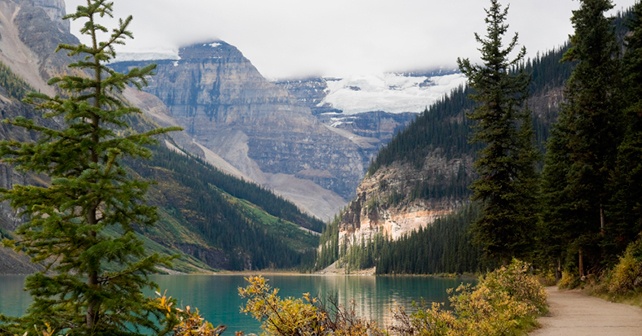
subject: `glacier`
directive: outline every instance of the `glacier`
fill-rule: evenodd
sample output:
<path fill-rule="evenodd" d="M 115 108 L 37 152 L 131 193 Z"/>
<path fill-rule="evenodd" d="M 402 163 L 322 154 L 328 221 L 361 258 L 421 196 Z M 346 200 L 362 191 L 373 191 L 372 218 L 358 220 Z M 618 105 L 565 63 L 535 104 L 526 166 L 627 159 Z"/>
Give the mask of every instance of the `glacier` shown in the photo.
<path fill-rule="evenodd" d="M 397 113 L 412 112 L 419 113 L 436 102 L 454 89 L 466 83 L 466 77 L 460 73 L 430 76 L 424 75 L 414 75 L 391 73 L 355 76 L 339 79 L 326 79 L 327 86 L 325 98 L 316 106 L 328 106 L 342 111 L 344 115 L 355 114 L 376 111 L 383 111 L 391 113 Z"/>

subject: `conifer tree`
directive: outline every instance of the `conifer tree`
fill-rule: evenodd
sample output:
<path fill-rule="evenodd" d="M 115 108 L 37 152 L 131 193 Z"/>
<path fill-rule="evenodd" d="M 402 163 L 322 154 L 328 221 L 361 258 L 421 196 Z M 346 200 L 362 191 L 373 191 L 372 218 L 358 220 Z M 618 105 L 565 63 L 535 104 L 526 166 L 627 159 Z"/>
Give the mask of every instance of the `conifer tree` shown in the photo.
<path fill-rule="evenodd" d="M 618 148 L 616 168 L 614 174 L 614 192 L 611 209 L 613 227 L 605 233 L 609 239 L 608 246 L 612 248 L 611 254 L 616 255 L 622 252 L 642 231 L 642 177 L 642 40 L 642 2 L 638 2 L 633 6 L 631 19 L 627 23 L 630 32 L 625 39 L 625 52 L 622 65 L 623 83 L 623 99 L 625 106 L 625 137 Z"/>
<path fill-rule="evenodd" d="M 577 63 L 575 68 L 565 87 L 565 101 L 548 143 L 542 186 L 544 208 L 542 214 L 544 231 L 550 235 L 546 240 L 554 253 L 563 252 L 567 265 L 579 271 L 580 275 L 584 275 L 584 263 L 591 268 L 598 268 L 602 260 L 601 245 L 606 227 L 605 208 L 610 197 L 608 183 L 615 165 L 616 151 L 621 133 L 618 75 L 618 47 L 611 19 L 605 17 L 605 13 L 613 7 L 611 0 L 582 0 L 579 9 L 573 12 L 572 21 L 575 31 L 571 39 L 571 48 L 565 53 L 563 60 Z"/>
<path fill-rule="evenodd" d="M 490 8 L 486 10 L 486 19 L 487 29 L 485 38 L 475 34 L 475 38 L 481 45 L 482 65 L 474 65 L 467 59 L 458 59 L 459 68 L 468 78 L 474 93 L 472 97 L 479 105 L 467 116 L 476 122 L 472 140 L 485 146 L 479 151 L 475 166 L 479 178 L 472 183 L 473 199 L 482 202 L 482 213 L 473 228 L 475 239 L 482 247 L 486 256 L 506 263 L 513 257 L 525 257 L 531 243 L 530 239 L 534 224 L 535 170 L 537 155 L 533 142 L 531 113 L 525 105 L 530 77 L 523 69 L 524 46 L 518 51 L 514 58 L 510 58 L 518 43 L 518 33 L 505 46 L 503 40 L 508 28 L 506 21 L 508 7 L 503 9 L 497 0 L 491 0 Z"/>
<path fill-rule="evenodd" d="M 144 199 L 147 183 L 131 178 L 120 162 L 123 157 L 149 157 L 151 152 L 144 146 L 153 142 L 152 136 L 175 130 L 169 128 L 138 132 L 129 124 L 140 111 L 125 104 L 119 95 L 126 85 L 141 87 L 154 68 L 133 69 L 125 74 L 116 73 L 105 65 L 115 57 L 114 47 L 133 35 L 127 30 L 131 16 L 120 22 L 111 32 L 98 21 L 103 17 L 112 17 L 113 3 L 105 0 L 87 0 L 86 6 L 81 6 L 66 18 L 85 21 L 80 33 L 89 37 L 90 44 L 60 45 L 58 49 L 66 51 L 75 60 L 69 66 L 71 74 L 53 78 L 49 83 L 58 87 L 58 95 L 31 94 L 30 100 L 46 118 L 60 122 L 60 127 L 49 127 L 21 117 L 8 122 L 12 125 L 29 130 L 38 136 L 36 142 L 2 141 L 0 151 L 3 162 L 13 165 L 18 171 L 48 176 L 50 181 L 34 185 L 14 185 L 10 190 L 2 190 L 2 198 L 10 203 L 26 221 L 16 231 L 15 248 L 28 254 L 34 262 L 42 263 L 46 269 L 27 278 L 26 287 L 34 300 L 25 315 L 0 327 L 18 334 L 46 326 L 62 334 L 77 335 L 138 335 L 151 330 L 158 334 L 165 333 L 157 323 L 166 317 L 142 291 L 154 285 L 148 276 L 156 271 L 156 267 L 166 262 L 157 255 L 149 255 L 134 230 L 153 225 L 157 218 L 154 208 L 145 204 Z M 100 36 L 107 36 L 105 41 L 99 40 Z"/>

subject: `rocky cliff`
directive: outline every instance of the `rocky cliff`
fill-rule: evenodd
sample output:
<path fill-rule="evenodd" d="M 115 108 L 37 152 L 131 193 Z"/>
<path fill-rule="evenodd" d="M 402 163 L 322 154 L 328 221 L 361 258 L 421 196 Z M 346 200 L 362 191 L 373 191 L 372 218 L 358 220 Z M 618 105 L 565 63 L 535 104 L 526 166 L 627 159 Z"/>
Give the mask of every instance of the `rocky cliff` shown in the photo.
<path fill-rule="evenodd" d="M 357 196 L 342 213 L 339 225 L 339 240 L 351 243 L 358 243 L 380 234 L 395 240 L 420 228 L 429 225 L 437 218 L 448 214 L 464 203 L 464 198 L 453 193 L 437 191 L 447 186 L 457 185 L 458 181 L 470 179 L 472 158 L 467 156 L 462 158 L 449 158 L 437 151 L 426 157 L 423 166 L 419 167 L 407 162 L 397 162 L 377 170 L 374 174 L 366 176 L 357 189 Z"/>
<path fill-rule="evenodd" d="M 179 53 L 180 59 L 153 61 L 158 64 L 157 73 L 145 90 L 158 97 L 168 106 L 170 115 L 193 139 L 207 150 L 231 165 L 245 177 L 274 190 L 322 219 L 329 219 L 352 197 L 371 155 L 377 148 L 379 140 L 362 136 L 326 125 L 318 120 L 307 106 L 300 103 L 286 89 L 266 80 L 249 61 L 234 47 L 222 41 L 216 41 L 182 48 Z M 123 62 L 112 65 L 116 69 L 124 69 L 130 66 L 141 66 L 145 62 Z"/>

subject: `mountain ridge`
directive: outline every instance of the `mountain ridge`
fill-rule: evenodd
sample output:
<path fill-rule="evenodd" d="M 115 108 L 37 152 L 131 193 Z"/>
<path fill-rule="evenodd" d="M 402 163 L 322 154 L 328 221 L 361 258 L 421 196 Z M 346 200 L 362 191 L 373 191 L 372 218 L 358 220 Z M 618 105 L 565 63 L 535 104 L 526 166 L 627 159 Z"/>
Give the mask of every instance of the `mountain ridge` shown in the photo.
<path fill-rule="evenodd" d="M 180 255 L 174 262 L 174 269 L 183 272 L 200 272 L 221 269 L 291 268 L 299 266 L 314 250 L 319 236 L 310 230 L 321 231 L 323 222 L 302 213 L 295 206 L 259 187 L 226 175 L 184 153 L 184 148 L 200 148 L 182 133 L 175 133 L 172 138 L 167 137 L 159 139 L 161 146 L 154 149 L 155 157 L 152 161 L 127 161 L 131 174 L 145 178 L 152 178 L 158 182 L 150 186 L 149 201 L 158 208 L 160 220 L 157 226 L 148 232 L 139 232 L 149 251 L 167 255 Z M 53 128 L 59 127 L 61 120 L 40 118 L 41 113 L 19 101 L 24 92 L 34 89 L 50 94 L 55 94 L 54 88 L 44 84 L 52 76 L 64 73 L 70 60 L 65 53 L 54 53 L 60 42 L 77 43 L 77 39 L 70 34 L 59 20 L 64 12 L 64 4 L 58 0 L 44 0 L 19 2 L 2 0 L 0 4 L 0 17 L 3 23 L 0 27 L 0 60 L 9 71 L 0 71 L 0 109 L 3 118 L 25 117 Z M 165 114 L 166 107 L 156 98 L 144 93 L 137 94 L 131 89 L 126 89 L 123 97 L 135 98 L 128 102 L 141 107 L 144 112 L 138 119 L 129 121 L 135 129 L 151 129 L 155 124 L 174 125 L 174 121 Z M 32 273 L 39 266 L 30 264 L 27 259 L 6 248 L 0 248 L 0 269 L 0 273 Z M 15 184 L 30 184 L 47 185 L 48 179 L 44 176 L 17 172 L 3 163 L 0 167 L 0 187 L 9 188 Z M 4 202 L 0 207 L 0 234 L 3 238 L 14 239 L 13 231 L 23 220 Z M 0 138 L 29 141 L 34 135 L 19 129 L 14 129 L 3 123 L 0 127 Z M 219 237 L 215 232 L 227 232 Z"/>

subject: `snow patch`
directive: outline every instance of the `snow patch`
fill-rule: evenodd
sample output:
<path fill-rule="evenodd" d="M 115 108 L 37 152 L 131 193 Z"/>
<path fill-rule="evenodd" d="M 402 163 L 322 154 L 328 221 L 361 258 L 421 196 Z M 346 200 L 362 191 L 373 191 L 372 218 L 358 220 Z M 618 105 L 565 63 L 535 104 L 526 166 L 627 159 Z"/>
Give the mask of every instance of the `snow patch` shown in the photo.
<path fill-rule="evenodd" d="M 163 50 L 161 51 L 132 52 L 125 52 L 117 53 L 117 57 L 113 62 L 137 61 L 158 60 L 181 60 L 177 50 Z"/>
<path fill-rule="evenodd" d="M 329 106 L 343 111 L 343 114 L 354 114 L 375 111 L 383 111 L 393 113 L 414 112 L 419 113 L 436 102 L 446 94 L 465 83 L 467 78 L 462 74 L 451 74 L 440 76 L 414 76 L 388 73 L 379 75 L 357 76 L 341 79 L 326 79 L 327 87 L 327 95 L 317 106 Z"/>
<path fill-rule="evenodd" d="M 215 42 L 208 45 L 212 48 L 216 48 L 222 45 L 220 44 L 222 43 L 219 43 Z"/>

